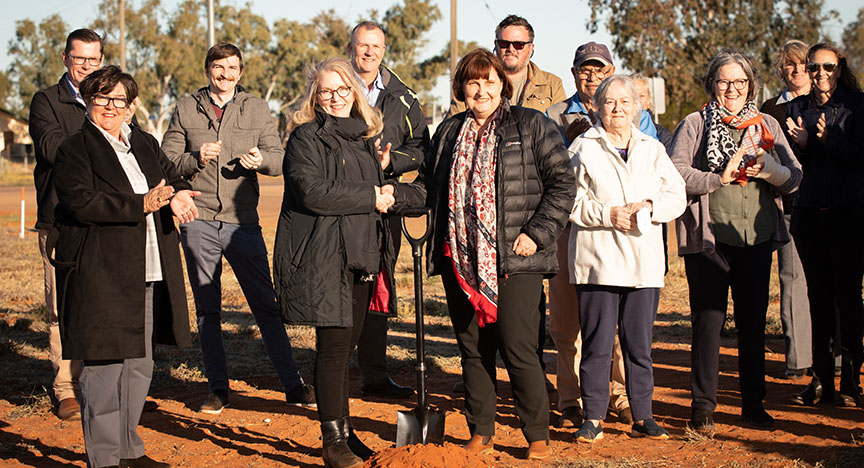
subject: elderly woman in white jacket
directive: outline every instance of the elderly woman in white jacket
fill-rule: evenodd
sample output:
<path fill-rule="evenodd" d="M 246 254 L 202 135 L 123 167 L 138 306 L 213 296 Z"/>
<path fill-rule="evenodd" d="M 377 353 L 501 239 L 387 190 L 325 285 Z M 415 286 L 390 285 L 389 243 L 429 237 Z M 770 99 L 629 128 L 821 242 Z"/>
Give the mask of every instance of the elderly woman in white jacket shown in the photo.
<path fill-rule="evenodd" d="M 652 419 L 653 376 L 651 352 L 653 322 L 656 315 L 665 268 L 662 240 L 662 224 L 676 219 L 686 207 L 685 184 L 660 142 L 637 130 L 641 109 L 637 91 L 630 77 L 615 75 L 602 82 L 593 98 L 599 122 L 575 140 L 569 149 L 577 181 L 577 194 L 570 220 L 573 224 L 569 241 L 570 281 L 576 284 L 583 341 L 580 374 L 585 421 L 575 435 L 577 442 L 592 442 L 603 437 L 601 422 L 605 417 L 608 405 L 610 364 L 617 327 L 625 362 L 625 380 L 634 422 L 632 436 L 665 439 L 670 435 Z"/>

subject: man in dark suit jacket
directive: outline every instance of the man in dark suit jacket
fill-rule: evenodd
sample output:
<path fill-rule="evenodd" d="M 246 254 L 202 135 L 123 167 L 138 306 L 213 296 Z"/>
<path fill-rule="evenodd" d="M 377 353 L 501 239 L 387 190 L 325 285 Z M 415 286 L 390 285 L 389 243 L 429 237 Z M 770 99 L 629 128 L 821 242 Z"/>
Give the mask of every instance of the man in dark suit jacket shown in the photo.
<path fill-rule="evenodd" d="M 36 225 L 43 262 L 46 307 L 49 318 L 49 353 L 55 375 L 53 389 L 58 404 L 56 414 L 62 420 L 80 419 L 80 408 L 76 398 L 78 380 L 81 370 L 81 360 L 62 360 L 62 350 L 56 306 L 55 277 L 54 269 L 49 261 L 45 246 L 48 233 L 54 223 L 54 211 L 57 204 L 57 198 L 52 181 L 55 156 L 62 141 L 70 134 L 80 128 L 85 120 L 85 104 L 78 90 L 81 81 L 103 65 L 103 40 L 97 33 L 89 29 L 78 29 L 68 35 L 62 58 L 67 70 L 57 84 L 35 93 L 30 105 L 29 132 L 34 143 L 36 162 L 34 177 L 37 194 L 37 221 Z"/>

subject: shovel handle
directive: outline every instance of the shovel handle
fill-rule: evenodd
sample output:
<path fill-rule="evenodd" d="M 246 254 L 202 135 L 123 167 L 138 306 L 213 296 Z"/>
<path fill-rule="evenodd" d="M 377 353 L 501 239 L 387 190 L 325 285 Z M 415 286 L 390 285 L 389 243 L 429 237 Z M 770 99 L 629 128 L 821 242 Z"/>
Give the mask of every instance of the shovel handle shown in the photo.
<path fill-rule="evenodd" d="M 416 257 L 421 255 L 421 247 L 427 239 L 430 233 L 431 227 L 431 216 L 432 212 L 431 208 L 423 206 L 415 206 L 402 209 L 399 213 L 402 217 L 402 229 L 405 236 L 412 248 L 413 254 Z M 408 218 L 418 218 L 426 215 L 425 227 L 423 233 L 420 237 L 415 237 L 408 231 L 406 220 Z"/>

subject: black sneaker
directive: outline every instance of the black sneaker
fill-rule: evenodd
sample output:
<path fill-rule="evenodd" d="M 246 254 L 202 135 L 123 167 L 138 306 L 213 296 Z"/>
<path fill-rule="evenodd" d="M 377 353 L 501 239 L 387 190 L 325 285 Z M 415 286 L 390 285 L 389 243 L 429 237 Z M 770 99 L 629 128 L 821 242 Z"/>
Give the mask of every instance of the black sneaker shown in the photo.
<path fill-rule="evenodd" d="M 207 414 L 220 414 L 224 408 L 229 406 L 228 397 L 227 393 L 218 391 L 209 394 L 204 402 L 199 409 L 199 412 Z"/>
<path fill-rule="evenodd" d="M 316 408 L 317 406 L 313 385 L 302 383 L 286 393 L 286 403 L 290 406 L 298 406 L 310 408 Z"/>
<path fill-rule="evenodd" d="M 574 439 L 578 442 L 586 442 L 591 443 L 603 439 L 602 424 L 600 423 L 594 425 L 590 420 L 586 420 L 574 435 Z"/>
<path fill-rule="evenodd" d="M 771 428 L 774 424 L 774 418 L 763 409 L 765 408 L 755 408 L 751 409 L 742 409 L 742 411 L 740 419 L 744 422 L 748 423 L 758 428 Z"/>
<path fill-rule="evenodd" d="M 632 437 L 646 437 L 651 439 L 660 440 L 669 439 L 669 432 L 660 426 L 653 419 L 644 420 L 643 424 L 633 423 L 631 434 Z"/>

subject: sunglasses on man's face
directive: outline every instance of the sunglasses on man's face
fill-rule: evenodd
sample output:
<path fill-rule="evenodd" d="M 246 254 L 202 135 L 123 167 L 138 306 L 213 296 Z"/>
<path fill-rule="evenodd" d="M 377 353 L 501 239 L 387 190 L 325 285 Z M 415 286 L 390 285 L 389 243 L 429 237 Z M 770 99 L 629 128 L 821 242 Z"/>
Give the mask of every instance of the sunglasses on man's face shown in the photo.
<path fill-rule="evenodd" d="M 524 49 L 526 45 L 531 44 L 531 41 L 509 41 L 501 39 L 496 39 L 495 42 L 496 46 L 501 49 L 504 50 L 508 49 L 512 45 L 515 50 L 520 50 Z"/>
<path fill-rule="evenodd" d="M 830 73 L 834 72 L 837 66 L 837 63 L 821 63 L 811 62 L 806 65 L 807 72 L 812 73 L 817 73 L 820 69 L 820 68 L 825 70 L 825 72 Z"/>

